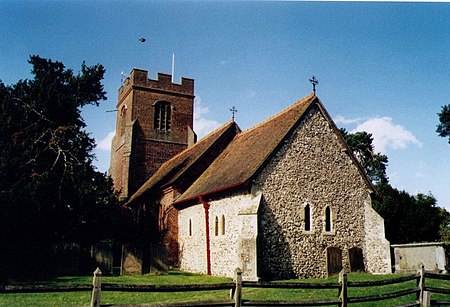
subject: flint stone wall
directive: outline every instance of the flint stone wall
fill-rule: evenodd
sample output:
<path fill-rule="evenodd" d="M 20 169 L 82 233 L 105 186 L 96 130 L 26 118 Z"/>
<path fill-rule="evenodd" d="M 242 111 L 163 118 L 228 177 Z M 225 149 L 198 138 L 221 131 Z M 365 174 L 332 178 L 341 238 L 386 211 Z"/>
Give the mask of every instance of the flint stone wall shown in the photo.
<path fill-rule="evenodd" d="M 385 237 L 384 219 L 372 208 L 370 196 L 365 200 L 365 223 L 366 239 L 365 243 L 366 257 L 368 259 L 366 269 L 369 273 L 377 273 L 386 274 L 392 272 L 391 266 L 390 243 Z"/>
<path fill-rule="evenodd" d="M 260 208 L 259 235 L 259 258 L 260 276 L 264 278 L 286 278 L 290 277 L 315 278 L 327 277 L 327 247 L 337 247 L 341 249 L 343 266 L 345 270 L 350 270 L 348 252 L 350 248 L 357 247 L 362 249 L 366 268 L 379 266 L 371 262 L 384 261 L 370 258 L 365 241 L 366 237 L 365 220 L 367 218 L 364 205 L 369 196 L 369 189 L 358 168 L 349 156 L 346 149 L 337 131 L 332 128 L 316 106 L 304 118 L 299 126 L 257 178 L 255 184 L 262 193 L 263 197 Z M 311 207 L 311 231 L 305 232 L 304 207 L 307 203 Z M 331 209 L 332 223 L 332 231 L 325 233 L 325 209 L 328 205 Z"/>
<path fill-rule="evenodd" d="M 179 259 L 180 269 L 186 271 L 205 274 L 207 271 L 206 240 L 205 223 L 205 211 L 202 204 L 198 204 L 179 211 L 178 216 L 178 227 L 179 249 Z"/>
<path fill-rule="evenodd" d="M 235 267 L 243 268 L 243 278 L 247 280 L 299 277 L 307 278 L 328 276 L 327 247 L 338 247 L 342 253 L 343 269 L 350 270 L 348 249 L 356 247 L 363 251 L 365 269 L 372 273 L 385 273 L 390 266 L 389 243 L 384 238 L 384 227 L 382 218 L 371 208 L 370 191 L 357 166 L 348 155 L 347 148 L 338 134 L 317 108 L 310 111 L 296 130 L 256 178 L 251 193 L 236 193 L 218 200 L 209 201 L 209 222 L 211 265 L 211 274 L 232 277 Z M 202 203 L 178 211 L 181 270 L 202 273 L 207 273 L 206 249 L 205 212 Z M 307 203 L 311 208 L 311 231 L 305 231 L 304 207 Z M 325 209 L 328 205 L 331 209 L 332 230 L 325 232 Z M 225 217 L 225 236 L 221 232 L 221 216 Z M 216 215 L 219 223 L 218 236 L 215 235 Z M 191 236 L 189 232 L 189 219 L 191 223 Z"/>
<path fill-rule="evenodd" d="M 237 193 L 226 198 L 209 201 L 209 224 L 211 271 L 211 275 L 233 277 L 236 267 L 242 268 L 244 280 L 257 280 L 257 252 L 256 248 L 257 230 L 257 212 L 262 195 L 241 194 Z M 201 273 L 207 273 L 206 260 L 206 245 L 205 210 L 202 203 L 179 211 L 180 265 L 182 270 Z M 189 219 L 192 224 L 192 236 L 189 235 Z"/>

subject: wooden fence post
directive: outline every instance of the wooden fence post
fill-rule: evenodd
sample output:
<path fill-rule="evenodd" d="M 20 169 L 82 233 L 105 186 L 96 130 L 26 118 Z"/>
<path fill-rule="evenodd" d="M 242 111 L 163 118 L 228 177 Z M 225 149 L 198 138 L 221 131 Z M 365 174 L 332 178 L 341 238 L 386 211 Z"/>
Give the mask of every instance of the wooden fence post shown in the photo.
<path fill-rule="evenodd" d="M 91 307 L 98 307 L 100 306 L 101 292 L 101 279 L 102 273 L 100 269 L 98 268 L 94 271 L 93 286 L 91 301 Z"/>
<path fill-rule="evenodd" d="M 425 279 L 425 272 L 424 265 L 422 265 L 418 272 L 420 275 L 420 277 L 418 281 L 417 287 L 421 288 L 420 289 L 420 291 L 417 295 L 417 297 L 422 307 L 423 299 L 423 295 Z"/>
<path fill-rule="evenodd" d="M 348 279 L 347 275 L 344 270 L 341 270 L 340 274 L 339 272 L 339 282 L 341 286 L 339 290 L 340 290 L 339 294 L 339 298 L 341 302 L 340 306 L 343 307 L 347 307 L 347 279 Z"/>
<path fill-rule="evenodd" d="M 431 292 L 427 291 L 423 291 L 422 301 L 421 306 L 426 307 L 430 307 L 431 305 Z"/>
<path fill-rule="evenodd" d="M 235 288 L 234 295 L 235 307 L 241 307 L 242 291 L 242 272 L 240 268 L 236 268 L 235 271 L 235 282 L 236 286 Z"/>

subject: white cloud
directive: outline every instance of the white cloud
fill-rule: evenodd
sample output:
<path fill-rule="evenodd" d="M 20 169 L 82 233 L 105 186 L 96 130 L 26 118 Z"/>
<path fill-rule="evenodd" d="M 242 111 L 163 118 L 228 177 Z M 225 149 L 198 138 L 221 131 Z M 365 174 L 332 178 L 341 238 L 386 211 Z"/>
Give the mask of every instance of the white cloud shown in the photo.
<path fill-rule="evenodd" d="M 111 149 L 111 142 L 115 134 L 115 131 L 110 131 L 107 136 L 99 141 L 98 145 L 97 146 L 98 149 L 106 151 L 110 151 Z"/>
<path fill-rule="evenodd" d="M 201 102 L 201 98 L 197 96 L 194 101 L 194 129 L 199 139 L 200 139 L 207 134 L 222 125 L 218 122 L 207 118 L 207 114 L 209 113 L 209 107 L 203 106 Z"/>
<path fill-rule="evenodd" d="M 353 133 L 359 131 L 365 131 L 373 135 L 375 151 L 385 153 L 389 149 L 397 150 L 405 148 L 410 145 L 415 145 L 421 148 L 422 143 L 409 131 L 402 126 L 392 122 L 392 118 L 388 117 L 378 117 L 369 119 L 364 122 L 359 124 L 352 132 Z"/>

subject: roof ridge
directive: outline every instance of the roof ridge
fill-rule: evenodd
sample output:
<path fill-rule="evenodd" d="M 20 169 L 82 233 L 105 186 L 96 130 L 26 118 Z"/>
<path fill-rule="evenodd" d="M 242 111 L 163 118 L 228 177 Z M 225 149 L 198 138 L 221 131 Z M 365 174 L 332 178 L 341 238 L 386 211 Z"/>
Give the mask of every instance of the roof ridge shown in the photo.
<path fill-rule="evenodd" d="M 221 125 L 210 132 L 202 138 L 201 138 L 199 142 L 209 136 L 209 135 L 214 133 L 228 125 L 232 124 L 234 121 L 235 120 L 231 119 L 230 120 L 225 123 L 226 124 Z"/>
<path fill-rule="evenodd" d="M 133 201 L 148 190 L 149 186 L 148 184 L 152 179 L 157 177 L 162 171 L 163 175 L 166 170 L 165 167 L 166 166 L 180 158 L 180 162 L 177 164 L 178 166 L 182 163 L 185 163 L 189 158 L 189 152 L 193 150 L 202 144 L 207 144 L 209 138 L 211 138 L 214 134 L 220 132 L 218 131 L 223 130 L 222 134 L 229 129 L 234 122 L 233 120 L 230 120 L 205 136 L 199 141 L 191 145 L 186 148 L 163 163 L 139 188 L 135 193 L 133 193 L 126 203 L 127 205 Z M 163 177 L 158 179 L 160 182 L 165 178 Z M 158 181 L 154 181 L 153 185 L 157 183 Z M 183 158 L 183 155 L 187 154 L 187 156 Z M 173 170 L 173 166 L 172 168 L 169 168 Z M 163 176 L 165 176 L 169 173 L 165 173 L 167 174 Z M 177 167 L 176 164 L 174 167 Z"/>
<path fill-rule="evenodd" d="M 312 93 L 308 95 L 298 100 L 298 101 L 275 114 L 269 117 L 263 121 L 259 123 L 254 126 L 247 129 L 238 134 L 239 135 L 245 134 L 252 131 L 269 122 L 275 118 L 280 116 L 286 113 L 308 99 L 314 98 L 318 97 L 313 93 Z"/>
<path fill-rule="evenodd" d="M 211 135 L 215 133 L 229 125 L 233 122 L 233 120 L 229 120 L 229 121 L 210 132 L 199 140 L 199 141 L 189 146 L 183 150 L 166 161 L 161 165 L 163 165 L 167 162 L 168 162 L 183 154 L 188 151 L 189 151 L 194 148 L 205 140 Z"/>

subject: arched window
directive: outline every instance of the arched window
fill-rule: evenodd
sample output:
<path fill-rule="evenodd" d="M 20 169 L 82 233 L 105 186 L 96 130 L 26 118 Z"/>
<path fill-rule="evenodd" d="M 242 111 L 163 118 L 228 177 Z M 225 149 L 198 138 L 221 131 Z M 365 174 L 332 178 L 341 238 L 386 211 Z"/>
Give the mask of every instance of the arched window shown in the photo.
<path fill-rule="evenodd" d="M 120 134 L 122 135 L 124 134 L 126 119 L 127 105 L 125 104 L 121 107 L 120 112 Z"/>
<path fill-rule="evenodd" d="M 222 225 L 221 230 L 222 230 L 221 233 L 223 235 L 225 235 L 225 217 L 226 216 L 222 215 L 222 219 L 221 224 L 222 224 L 221 227 Z"/>
<path fill-rule="evenodd" d="M 154 129 L 156 130 L 169 131 L 171 128 L 171 115 L 172 111 L 170 102 L 164 101 L 157 101 L 154 106 L 155 107 L 154 114 Z"/>
<path fill-rule="evenodd" d="M 215 227 L 214 232 L 215 230 L 215 236 L 218 236 L 219 231 L 218 229 L 219 225 L 219 221 L 217 215 L 215 218 Z"/>
<path fill-rule="evenodd" d="M 328 205 L 325 209 L 325 232 L 331 232 L 332 230 L 332 214 L 331 209 Z"/>
<path fill-rule="evenodd" d="M 192 236 L 192 221 L 193 220 L 189 219 L 189 236 Z"/>
<path fill-rule="evenodd" d="M 305 223 L 304 230 L 307 231 L 311 231 L 311 208 L 309 204 L 305 204 L 307 205 L 304 208 L 304 219 Z"/>

